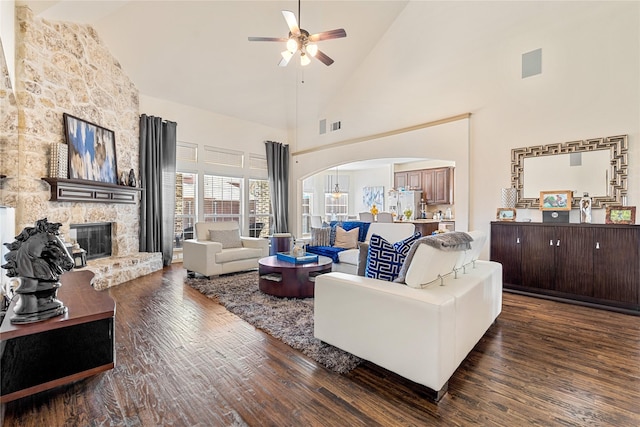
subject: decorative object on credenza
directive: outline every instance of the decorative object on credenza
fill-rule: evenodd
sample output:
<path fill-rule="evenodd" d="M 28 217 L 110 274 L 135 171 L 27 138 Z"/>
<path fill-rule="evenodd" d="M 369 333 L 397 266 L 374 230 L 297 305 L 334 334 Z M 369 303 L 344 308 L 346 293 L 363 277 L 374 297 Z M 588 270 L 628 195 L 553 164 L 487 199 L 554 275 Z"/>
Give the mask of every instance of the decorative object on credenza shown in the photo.
<path fill-rule="evenodd" d="M 592 219 L 591 211 L 592 205 L 592 201 L 588 193 L 585 192 L 582 197 L 580 201 L 580 223 L 591 223 Z"/>
<path fill-rule="evenodd" d="M 514 208 L 498 208 L 497 211 L 496 215 L 496 219 L 499 221 L 515 221 L 516 219 L 516 209 Z"/>
<path fill-rule="evenodd" d="M 49 177 L 54 178 L 68 178 L 68 144 L 56 142 L 51 144 L 50 153 L 50 158 Z"/>
<path fill-rule="evenodd" d="M 11 323 L 28 323 L 40 321 L 64 314 L 67 310 L 63 303 L 57 299 L 57 291 L 60 286 L 59 277 L 63 272 L 71 270 L 74 266 L 74 261 L 68 252 L 59 236 L 59 228 L 62 223 L 50 223 L 45 218 L 37 221 L 35 227 L 27 227 L 17 236 L 14 242 L 4 244 L 10 251 L 4 256 L 7 263 L 1 266 L 8 271 L 6 276 L 19 278 L 20 283 L 15 292 L 16 304 L 10 319 Z"/>
<path fill-rule="evenodd" d="M 517 191 L 515 187 L 508 188 L 501 188 L 501 207 L 506 208 L 515 208 L 517 200 Z"/>
<path fill-rule="evenodd" d="M 95 124 L 64 113 L 65 134 L 69 152 L 69 178 L 86 180 L 117 184 L 115 137 L 114 132 Z"/>
<path fill-rule="evenodd" d="M 621 207 L 606 207 L 606 215 L 605 222 L 608 224 L 635 224 L 636 214 L 636 206 L 625 206 Z"/>
<path fill-rule="evenodd" d="M 123 171 L 120 176 L 119 184 L 125 186 L 129 185 L 128 184 L 128 176 L 127 172 Z"/>
<path fill-rule="evenodd" d="M 555 190 L 551 191 L 540 191 L 540 210 L 557 211 L 570 211 L 572 202 L 572 191 L 568 190 Z"/>
<path fill-rule="evenodd" d="M 135 174 L 134 169 L 130 169 L 128 180 L 128 185 L 131 187 L 137 187 L 137 180 Z"/>

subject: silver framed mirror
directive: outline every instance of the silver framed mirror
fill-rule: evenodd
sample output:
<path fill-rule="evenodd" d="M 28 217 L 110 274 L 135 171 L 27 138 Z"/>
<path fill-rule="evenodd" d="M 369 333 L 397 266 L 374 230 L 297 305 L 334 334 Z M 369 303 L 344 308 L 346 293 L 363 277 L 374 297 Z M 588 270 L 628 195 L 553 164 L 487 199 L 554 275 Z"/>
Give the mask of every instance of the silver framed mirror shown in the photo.
<path fill-rule="evenodd" d="M 539 208 L 540 204 L 539 195 L 540 191 L 559 190 L 569 190 L 574 193 L 572 207 L 577 207 L 580 199 L 586 191 L 592 199 L 592 208 L 622 205 L 623 197 L 627 195 L 628 135 L 615 136 L 553 144 L 516 148 L 511 150 L 511 182 L 517 193 L 516 208 Z"/>

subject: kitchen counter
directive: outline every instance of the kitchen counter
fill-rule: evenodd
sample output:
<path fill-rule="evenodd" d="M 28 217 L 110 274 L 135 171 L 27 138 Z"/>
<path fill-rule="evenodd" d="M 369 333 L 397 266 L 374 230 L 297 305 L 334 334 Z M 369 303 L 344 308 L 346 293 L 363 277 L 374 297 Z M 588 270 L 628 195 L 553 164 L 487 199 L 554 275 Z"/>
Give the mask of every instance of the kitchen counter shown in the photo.
<path fill-rule="evenodd" d="M 441 223 L 454 224 L 456 220 L 450 219 L 451 220 L 423 219 L 413 219 L 415 220 L 403 221 L 394 221 L 397 222 L 405 222 L 414 223 L 416 231 L 421 232 L 422 236 L 430 235 L 435 231 L 439 229 Z M 455 229 L 455 225 L 454 227 L 446 227 L 452 231 Z"/>

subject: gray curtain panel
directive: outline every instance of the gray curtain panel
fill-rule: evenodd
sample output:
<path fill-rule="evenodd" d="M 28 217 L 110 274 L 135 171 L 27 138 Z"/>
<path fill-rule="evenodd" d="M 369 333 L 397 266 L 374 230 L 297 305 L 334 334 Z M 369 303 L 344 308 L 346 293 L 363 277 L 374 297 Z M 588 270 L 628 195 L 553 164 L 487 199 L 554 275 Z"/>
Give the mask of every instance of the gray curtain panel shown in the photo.
<path fill-rule="evenodd" d="M 289 163 L 289 146 L 278 142 L 265 141 L 269 184 L 270 188 L 271 203 L 274 219 L 274 226 L 272 232 L 277 233 L 284 233 L 289 232 L 288 225 L 288 195 Z"/>
<path fill-rule="evenodd" d="M 139 251 L 144 252 L 162 252 L 164 266 L 171 264 L 173 253 L 175 202 L 176 152 L 176 122 L 164 121 L 159 117 L 148 116 L 143 114 L 140 118 L 140 183 L 143 190 L 140 211 L 140 240 Z"/>

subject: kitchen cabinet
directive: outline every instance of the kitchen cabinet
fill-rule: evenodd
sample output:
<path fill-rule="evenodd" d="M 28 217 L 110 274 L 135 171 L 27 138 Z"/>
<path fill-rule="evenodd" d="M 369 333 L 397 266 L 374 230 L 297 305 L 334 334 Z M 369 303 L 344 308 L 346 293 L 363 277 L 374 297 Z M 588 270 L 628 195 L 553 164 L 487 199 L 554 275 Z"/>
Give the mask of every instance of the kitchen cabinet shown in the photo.
<path fill-rule="evenodd" d="M 529 294 L 640 315 L 640 259 L 639 255 L 640 237 L 640 227 L 632 225 L 516 223 L 512 222 L 493 222 L 491 226 L 491 260 L 499 262 L 503 265 L 503 286 L 505 290 Z"/>
<path fill-rule="evenodd" d="M 407 172 L 407 179 L 408 185 L 410 190 L 421 190 L 422 188 L 422 175 L 421 171 L 417 170 L 419 171 L 411 171 Z"/>
<path fill-rule="evenodd" d="M 394 188 L 396 189 L 403 188 L 407 188 L 408 184 L 408 173 L 406 172 L 397 172 L 395 173 L 394 174 Z"/>
<path fill-rule="evenodd" d="M 452 204 L 453 202 L 453 167 L 445 167 L 443 168 L 426 169 L 422 170 L 422 188 L 427 204 L 435 205 Z"/>

